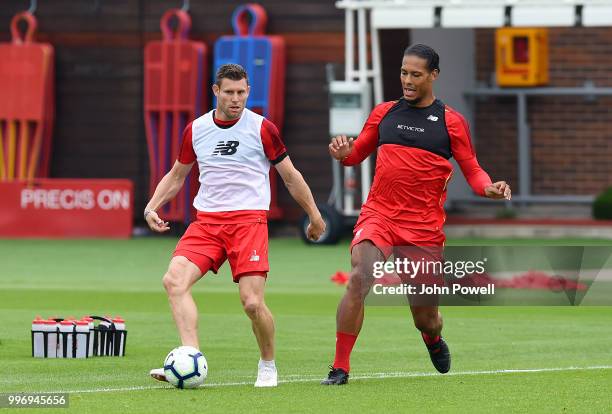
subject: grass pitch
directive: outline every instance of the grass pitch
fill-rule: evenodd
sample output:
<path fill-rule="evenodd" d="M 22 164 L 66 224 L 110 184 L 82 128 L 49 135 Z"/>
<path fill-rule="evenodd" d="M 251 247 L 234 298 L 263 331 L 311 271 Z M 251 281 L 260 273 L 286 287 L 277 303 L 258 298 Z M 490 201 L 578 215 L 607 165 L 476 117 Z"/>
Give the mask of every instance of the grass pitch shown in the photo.
<path fill-rule="evenodd" d="M 161 283 L 176 238 L 149 238 L 126 241 L 85 240 L 66 241 L 0 240 L 0 359 L 1 363 L 0 392 L 69 391 L 69 410 L 80 413 L 231 412 L 462 412 L 479 413 L 502 412 L 612 413 L 612 307 L 443 307 L 444 333 L 453 354 L 452 373 L 443 376 L 435 372 L 406 307 L 370 307 L 353 355 L 350 385 L 330 388 L 318 385 L 334 355 L 335 309 L 344 288 L 333 285 L 328 278 L 337 270 L 349 270 L 348 245 L 309 248 L 296 239 L 272 239 L 270 249 L 271 270 L 267 288 L 267 302 L 275 316 L 277 331 L 277 362 L 281 384 L 275 389 L 253 389 L 258 359 L 257 347 L 226 264 L 218 276 L 207 276 L 194 287 L 194 296 L 199 306 L 201 348 L 210 363 L 206 386 L 197 390 L 177 390 L 148 379 L 148 369 L 160 366 L 166 353 L 178 344 L 178 338 Z M 79 360 L 43 360 L 30 357 L 30 322 L 35 315 L 80 316 L 91 313 L 121 315 L 126 319 L 128 334 L 126 357 Z M 582 240 L 564 240 L 559 244 L 584 244 Z M 455 244 L 485 243 L 481 240 L 462 240 Z M 528 241 L 534 244 L 551 244 L 543 241 Z"/>

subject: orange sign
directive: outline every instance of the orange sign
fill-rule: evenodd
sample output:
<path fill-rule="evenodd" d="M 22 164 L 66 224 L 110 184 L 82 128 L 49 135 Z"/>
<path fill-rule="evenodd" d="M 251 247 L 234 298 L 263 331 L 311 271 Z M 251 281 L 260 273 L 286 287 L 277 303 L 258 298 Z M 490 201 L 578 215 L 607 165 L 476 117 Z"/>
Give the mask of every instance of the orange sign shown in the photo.
<path fill-rule="evenodd" d="M 548 69 L 549 65 L 548 52 L 548 34 L 547 29 L 521 28 L 504 28 L 496 30 L 496 71 L 497 85 L 504 87 L 536 86 L 548 83 Z"/>

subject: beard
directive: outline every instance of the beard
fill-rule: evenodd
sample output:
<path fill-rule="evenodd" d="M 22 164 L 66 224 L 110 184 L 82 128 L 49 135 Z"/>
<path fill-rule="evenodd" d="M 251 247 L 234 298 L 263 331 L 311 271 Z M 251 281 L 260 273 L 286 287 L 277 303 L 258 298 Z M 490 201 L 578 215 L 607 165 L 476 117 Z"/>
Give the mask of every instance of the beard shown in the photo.
<path fill-rule="evenodd" d="M 404 99 L 408 104 L 413 106 L 416 105 L 422 101 L 422 97 L 418 97 L 414 99 L 408 99 L 404 97 Z"/>
<path fill-rule="evenodd" d="M 240 118 L 241 114 L 242 114 L 243 110 L 241 110 L 236 114 L 232 113 L 230 109 L 228 107 L 226 111 L 222 108 L 220 108 L 221 112 L 223 112 L 223 113 L 227 119 L 232 120 L 234 120 Z"/>

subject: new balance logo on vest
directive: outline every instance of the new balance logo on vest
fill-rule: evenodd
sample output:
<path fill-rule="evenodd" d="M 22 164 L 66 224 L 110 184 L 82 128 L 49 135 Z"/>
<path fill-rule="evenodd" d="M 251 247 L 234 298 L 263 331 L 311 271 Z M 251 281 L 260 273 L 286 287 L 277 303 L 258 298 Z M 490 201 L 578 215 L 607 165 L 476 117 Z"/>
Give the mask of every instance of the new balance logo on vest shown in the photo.
<path fill-rule="evenodd" d="M 211 155 L 232 155 L 236 153 L 239 145 L 239 141 L 219 141 L 216 146 Z"/>

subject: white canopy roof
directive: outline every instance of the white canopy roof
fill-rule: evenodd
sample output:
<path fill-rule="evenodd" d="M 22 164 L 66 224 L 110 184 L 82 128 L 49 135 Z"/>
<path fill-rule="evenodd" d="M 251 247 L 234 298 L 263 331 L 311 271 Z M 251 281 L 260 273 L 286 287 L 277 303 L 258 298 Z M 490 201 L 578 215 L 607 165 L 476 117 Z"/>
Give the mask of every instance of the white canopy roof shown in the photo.
<path fill-rule="evenodd" d="M 337 8 L 360 9 L 370 9 L 372 13 L 371 20 L 374 29 L 425 28 L 441 27 L 446 28 L 491 28 L 507 26 L 524 27 L 559 27 L 580 25 L 585 26 L 612 26 L 612 0 L 606 0 L 437 0 L 433 1 L 421 0 L 343 0 L 336 3 Z"/>

